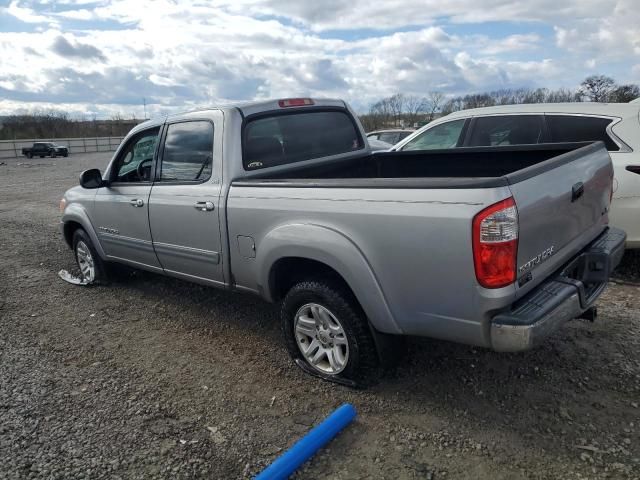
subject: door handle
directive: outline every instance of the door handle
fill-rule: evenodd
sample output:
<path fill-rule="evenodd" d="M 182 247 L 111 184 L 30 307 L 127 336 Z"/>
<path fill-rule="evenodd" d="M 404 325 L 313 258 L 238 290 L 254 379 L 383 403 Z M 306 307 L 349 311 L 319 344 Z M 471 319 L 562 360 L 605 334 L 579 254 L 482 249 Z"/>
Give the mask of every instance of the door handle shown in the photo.
<path fill-rule="evenodd" d="M 194 207 L 198 210 L 203 211 L 213 211 L 215 207 L 213 202 L 209 201 L 202 201 L 194 203 Z"/>
<path fill-rule="evenodd" d="M 143 207 L 144 205 L 144 201 L 141 199 L 134 199 L 130 200 L 130 205 L 136 207 Z"/>

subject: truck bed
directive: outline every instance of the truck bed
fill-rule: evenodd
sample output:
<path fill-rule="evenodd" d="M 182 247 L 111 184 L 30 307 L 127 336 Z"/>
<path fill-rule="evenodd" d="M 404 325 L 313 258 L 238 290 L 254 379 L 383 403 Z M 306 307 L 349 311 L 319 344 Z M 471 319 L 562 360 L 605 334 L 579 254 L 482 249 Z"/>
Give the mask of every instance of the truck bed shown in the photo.
<path fill-rule="evenodd" d="M 298 186 L 346 186 L 370 187 L 381 186 L 416 188 L 461 188 L 502 186 L 528 178 L 571 161 L 597 147 L 597 143 L 584 142 L 574 143 L 463 148 L 440 150 L 396 152 L 379 152 L 345 160 L 341 160 L 317 166 L 301 166 L 291 165 L 286 170 L 268 172 L 233 184 L 280 183 L 285 180 L 287 184 Z M 397 181 L 384 181 L 389 179 Z"/>

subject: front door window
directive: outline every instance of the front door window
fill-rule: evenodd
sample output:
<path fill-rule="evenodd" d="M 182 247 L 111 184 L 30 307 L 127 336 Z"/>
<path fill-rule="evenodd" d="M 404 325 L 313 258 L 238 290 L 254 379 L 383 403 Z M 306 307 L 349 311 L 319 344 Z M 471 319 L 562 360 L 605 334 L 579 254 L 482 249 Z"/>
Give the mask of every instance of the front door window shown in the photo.
<path fill-rule="evenodd" d="M 151 169 L 159 135 L 159 128 L 154 128 L 139 133 L 131 139 L 120 153 L 113 166 L 111 180 L 112 182 L 133 183 L 147 182 L 151 180 Z"/>

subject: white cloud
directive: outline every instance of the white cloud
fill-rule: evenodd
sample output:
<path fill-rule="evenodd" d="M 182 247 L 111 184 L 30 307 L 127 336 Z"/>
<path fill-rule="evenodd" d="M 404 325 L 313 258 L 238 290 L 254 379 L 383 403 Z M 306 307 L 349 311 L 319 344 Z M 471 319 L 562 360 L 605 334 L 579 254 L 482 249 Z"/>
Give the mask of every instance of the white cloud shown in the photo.
<path fill-rule="evenodd" d="M 582 53 L 588 53 L 595 57 L 599 57 L 606 61 L 640 55 L 640 9 L 637 0 L 618 0 L 606 15 L 575 19 L 570 25 L 555 27 L 555 37 L 557 46 L 571 52 Z"/>
<path fill-rule="evenodd" d="M 59 17 L 80 20 L 90 20 L 96 18 L 95 14 L 91 11 L 86 9 L 80 9 L 76 10 L 71 10 L 59 12 L 58 11 L 55 15 Z"/>
<path fill-rule="evenodd" d="M 33 9 L 26 7 L 21 7 L 19 0 L 13 0 L 8 7 L 5 7 L 1 10 L 23 22 L 28 23 L 54 23 L 52 19 L 46 16 L 37 14 Z"/>
<path fill-rule="evenodd" d="M 498 40 L 493 40 L 486 37 L 482 37 L 478 39 L 481 44 L 486 44 L 486 46 L 481 48 L 481 52 L 487 55 L 496 55 L 511 52 L 522 52 L 539 48 L 542 38 L 537 34 L 514 34 Z"/>

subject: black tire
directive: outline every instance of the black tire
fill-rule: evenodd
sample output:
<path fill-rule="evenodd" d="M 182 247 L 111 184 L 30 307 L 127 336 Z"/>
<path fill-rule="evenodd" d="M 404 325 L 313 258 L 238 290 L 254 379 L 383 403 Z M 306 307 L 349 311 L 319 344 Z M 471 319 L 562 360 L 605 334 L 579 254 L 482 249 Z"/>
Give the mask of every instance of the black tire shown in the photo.
<path fill-rule="evenodd" d="M 93 282 L 94 283 L 105 285 L 109 283 L 108 280 L 107 269 L 105 264 L 98 254 L 88 234 L 82 228 L 78 228 L 73 235 L 72 245 L 75 259 L 80 269 L 80 262 L 78 259 L 78 245 L 81 241 L 88 249 L 92 258 L 95 272 Z"/>
<path fill-rule="evenodd" d="M 282 302 L 281 313 L 282 327 L 287 348 L 294 361 L 307 372 L 323 378 L 356 387 L 370 385 L 376 381 L 380 373 L 378 354 L 368 321 L 358 302 L 350 291 L 338 281 L 328 280 L 316 280 L 302 281 L 291 288 Z M 301 307 L 311 302 L 323 306 L 333 314 L 339 322 L 343 329 L 348 343 L 349 353 L 344 369 L 338 373 L 326 373 L 320 372 L 307 360 L 298 346 L 295 333 L 296 314 Z"/>
<path fill-rule="evenodd" d="M 44 158 L 44 155 L 40 155 L 40 158 Z"/>
<path fill-rule="evenodd" d="M 66 157 L 64 158 L 68 157 L 68 152 L 64 152 L 63 157 Z"/>

